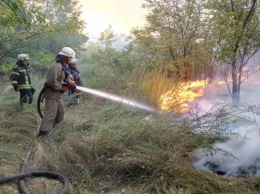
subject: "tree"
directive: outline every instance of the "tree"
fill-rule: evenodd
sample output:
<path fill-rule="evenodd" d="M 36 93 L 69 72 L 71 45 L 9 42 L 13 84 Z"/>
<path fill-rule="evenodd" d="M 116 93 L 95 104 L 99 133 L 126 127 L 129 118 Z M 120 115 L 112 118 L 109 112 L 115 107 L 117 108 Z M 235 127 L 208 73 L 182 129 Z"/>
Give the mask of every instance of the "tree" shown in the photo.
<path fill-rule="evenodd" d="M 12 26 L 12 27 L 19 22 L 29 25 L 31 24 L 30 17 L 30 13 L 27 12 L 23 0 L 11 1 L 13 0 L 5 0 L 0 2 L 0 6 L 1 10 L 6 10 L 2 12 L 0 16 L 0 24 L 3 26 Z"/>
<path fill-rule="evenodd" d="M 83 45 L 89 39 L 84 35 L 83 31 L 85 23 L 80 17 L 81 11 L 77 0 L 19 0 L 15 1 L 11 0 L 0 1 L 0 9 L 6 11 L 0 17 L 0 34 L 1 32 L 0 41 L 0 65 L 6 65 L 13 64 L 18 53 L 26 53 L 32 56 L 31 59 L 37 59 L 37 56 L 45 56 L 49 58 L 50 55 L 56 55 L 61 48 L 68 45 L 72 47 L 77 51 L 80 50 Z M 30 61 L 41 66 L 37 61 Z"/>
<path fill-rule="evenodd" d="M 112 56 L 114 52 L 115 54 L 115 50 L 116 49 L 112 48 L 113 43 L 116 41 L 115 35 L 112 29 L 112 25 L 108 25 L 110 26 L 102 32 L 101 33 L 99 39 L 99 40 L 102 46 L 104 46 L 105 50 L 105 59 L 106 57 L 105 61 L 107 61 L 111 66 L 112 64 Z"/>
<path fill-rule="evenodd" d="M 116 40 L 115 35 L 112 29 L 112 25 L 108 25 L 110 26 L 102 32 L 101 33 L 99 38 L 99 42 L 100 41 L 102 45 L 104 45 L 106 50 L 111 49 L 113 44 Z"/>
<path fill-rule="evenodd" d="M 164 69 L 169 72 L 169 77 L 177 76 L 187 81 L 201 76 L 206 68 L 210 63 L 212 50 L 210 32 L 208 32 L 208 24 L 205 15 L 204 1 L 198 0 L 189 0 L 185 1 L 181 0 L 146 0 L 146 4 L 144 4 L 144 8 L 146 8 L 150 11 L 146 17 L 147 25 L 143 28 L 133 30 L 134 40 L 136 44 L 142 52 L 146 53 L 151 62 L 160 69 Z"/>
<path fill-rule="evenodd" d="M 259 51 L 260 45 L 260 15 L 259 0 L 228 0 L 214 0 L 209 2 L 211 12 L 212 16 L 212 24 L 213 30 L 216 34 L 217 40 L 216 38 L 217 46 L 218 50 L 217 55 L 219 61 L 223 61 L 227 64 L 225 77 L 227 82 L 229 73 L 231 74 L 231 78 L 232 84 L 231 89 L 229 84 L 227 84 L 232 98 L 232 103 L 234 107 L 239 106 L 240 100 L 240 90 L 242 82 L 246 79 L 244 78 L 250 75 L 254 70 L 259 69 L 259 65 L 249 69 L 249 71 L 245 69 L 246 64 L 247 65 L 250 58 L 255 55 L 255 53 Z"/>
<path fill-rule="evenodd" d="M 16 1 L 6 0 L 0 2 L 0 10 L 4 10 L 0 17 L 0 34 L 1 32 L 0 41 L 0 61 L 10 53 L 16 49 L 18 47 L 17 43 L 19 40 L 19 42 L 27 38 L 25 34 L 26 29 L 30 28 L 32 22 L 31 18 L 33 17 L 38 18 L 38 16 L 39 15 L 28 12 L 24 3 L 24 1 L 20 0 Z M 16 28 L 17 24 L 24 27 L 22 29 L 18 29 L 18 33 Z"/>

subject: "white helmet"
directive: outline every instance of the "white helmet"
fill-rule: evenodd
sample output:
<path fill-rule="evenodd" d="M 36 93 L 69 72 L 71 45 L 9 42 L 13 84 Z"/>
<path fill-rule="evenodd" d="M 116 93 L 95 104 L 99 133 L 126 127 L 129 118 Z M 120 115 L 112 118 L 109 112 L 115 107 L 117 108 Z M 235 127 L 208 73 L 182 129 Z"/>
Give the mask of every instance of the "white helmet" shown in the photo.
<path fill-rule="evenodd" d="M 71 64 L 77 64 L 78 62 L 79 61 L 75 58 L 71 58 L 73 59 L 68 63 Z"/>
<path fill-rule="evenodd" d="M 60 55 L 64 55 L 68 57 L 72 57 L 75 58 L 75 54 L 74 50 L 69 47 L 63 47 L 61 51 L 59 53 Z"/>
<path fill-rule="evenodd" d="M 29 60 L 29 56 L 26 54 L 18 54 L 18 60 L 25 61 L 25 60 L 28 61 Z"/>

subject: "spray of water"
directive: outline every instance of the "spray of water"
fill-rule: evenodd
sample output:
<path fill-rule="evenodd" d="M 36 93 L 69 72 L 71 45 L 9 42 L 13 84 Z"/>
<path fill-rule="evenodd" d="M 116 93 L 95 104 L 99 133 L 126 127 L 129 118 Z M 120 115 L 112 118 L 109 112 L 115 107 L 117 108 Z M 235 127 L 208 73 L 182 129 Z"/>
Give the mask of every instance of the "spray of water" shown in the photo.
<path fill-rule="evenodd" d="M 103 92 L 88 88 L 79 86 L 76 86 L 76 89 L 81 91 L 87 93 L 100 97 L 113 101 L 121 103 L 129 106 L 138 108 L 149 112 L 150 113 L 157 114 L 161 112 L 159 110 L 149 106 L 141 104 L 132 100 L 131 100 L 121 97 L 107 93 Z"/>

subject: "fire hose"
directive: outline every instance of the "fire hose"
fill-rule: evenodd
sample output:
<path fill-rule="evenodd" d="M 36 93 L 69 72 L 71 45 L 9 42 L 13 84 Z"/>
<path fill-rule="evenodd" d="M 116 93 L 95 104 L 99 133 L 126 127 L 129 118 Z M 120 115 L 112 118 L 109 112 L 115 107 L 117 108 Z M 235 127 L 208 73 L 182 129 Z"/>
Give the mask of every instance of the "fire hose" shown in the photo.
<path fill-rule="evenodd" d="M 96 90 L 92 89 L 86 87 L 76 86 L 76 89 L 86 93 L 92 94 L 92 95 L 107 99 L 111 101 L 119 102 L 120 103 L 140 109 L 144 110 L 150 113 L 151 114 L 158 114 L 162 112 L 159 110 L 149 106 L 145 105 L 139 103 L 122 97 L 110 94 Z M 46 89 L 49 86 L 44 86 L 42 90 L 40 92 L 37 101 L 37 110 L 41 118 L 43 117 L 41 110 L 41 103 L 43 102 L 44 98 L 44 93 Z"/>
<path fill-rule="evenodd" d="M 27 150 L 25 160 L 22 166 L 20 173 L 12 176 L 5 177 L 0 179 L 0 185 L 19 179 L 18 185 L 21 194 L 30 194 L 26 188 L 25 184 L 24 179 L 31 177 L 46 177 L 52 179 L 56 179 L 60 181 L 63 185 L 63 190 L 59 193 L 62 194 L 67 194 L 69 190 L 69 181 L 66 177 L 59 173 L 50 171 L 39 171 L 25 172 L 27 171 L 27 167 L 28 161 L 32 153 L 33 148 L 34 149 L 35 145 L 36 144 L 32 143 Z M 131 106 L 148 111 L 148 112 L 157 114 L 160 113 L 158 110 L 148 106 L 120 97 L 95 90 L 84 87 L 76 86 L 76 89 L 100 97 L 108 99 L 112 101 L 116 101 Z M 46 89 L 49 86 L 45 85 L 40 92 L 37 101 L 37 111 L 42 119 L 43 115 L 41 111 L 41 104 L 44 100 L 44 93 Z"/>
<path fill-rule="evenodd" d="M 44 98 L 44 93 L 46 89 L 46 88 L 49 86 L 45 85 L 44 86 L 40 92 L 37 100 L 37 110 L 39 114 L 39 115 L 42 119 L 43 116 L 41 110 L 41 106 L 39 105 L 43 102 Z"/>
<path fill-rule="evenodd" d="M 69 190 L 69 181 L 66 177 L 61 174 L 57 172 L 49 171 L 35 171 L 27 172 L 28 168 L 28 162 L 33 150 L 35 147 L 35 142 L 32 142 L 28 149 L 26 153 L 25 159 L 22 166 L 19 174 L 17 174 L 10 176 L 5 177 L 0 179 L 0 185 L 11 182 L 11 181 L 18 180 L 18 187 L 21 194 L 29 194 L 31 193 L 27 190 L 24 179 L 32 177 L 46 177 L 46 178 L 59 180 L 63 185 L 63 187 L 62 191 L 59 192 L 59 194 L 68 194 Z"/>
<path fill-rule="evenodd" d="M 22 166 L 19 174 L 14 175 L 1 178 L 0 179 L 0 185 L 5 184 L 11 182 L 15 180 L 18 180 L 18 187 L 21 194 L 29 194 L 31 193 L 27 190 L 26 185 L 24 179 L 26 179 L 32 177 L 46 177 L 46 178 L 59 180 L 62 183 L 63 187 L 62 191 L 59 192 L 59 194 L 68 194 L 69 190 L 69 180 L 63 175 L 57 172 L 49 171 L 35 171 L 27 172 L 28 168 L 28 162 L 35 146 L 36 141 L 31 143 L 26 152 L 26 155 Z M 44 98 L 44 93 L 47 87 L 48 86 L 44 86 L 42 90 L 40 92 L 37 101 L 37 109 L 39 114 L 41 118 L 43 117 L 41 112 L 40 105 L 43 102 Z"/>

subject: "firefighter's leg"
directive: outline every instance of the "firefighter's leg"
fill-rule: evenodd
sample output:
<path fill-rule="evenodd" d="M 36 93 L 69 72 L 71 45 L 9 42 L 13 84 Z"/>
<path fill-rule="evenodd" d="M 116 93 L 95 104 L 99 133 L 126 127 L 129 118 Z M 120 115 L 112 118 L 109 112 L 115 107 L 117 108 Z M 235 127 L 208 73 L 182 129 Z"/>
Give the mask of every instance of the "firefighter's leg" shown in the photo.
<path fill-rule="evenodd" d="M 64 103 L 62 99 L 59 99 L 57 102 L 57 112 L 56 117 L 53 124 L 53 127 L 55 127 L 64 120 Z"/>
<path fill-rule="evenodd" d="M 27 103 L 27 94 L 25 89 L 21 89 L 19 90 L 20 94 L 20 103 L 22 106 L 22 103 Z"/>
<path fill-rule="evenodd" d="M 39 130 L 39 132 L 38 137 L 40 133 L 48 133 L 52 129 L 53 125 L 54 122 L 57 114 L 58 106 L 58 102 L 57 100 L 49 99 L 45 99 L 45 111 L 42 120 Z"/>
<path fill-rule="evenodd" d="M 31 104 L 33 100 L 33 95 L 31 91 L 31 89 L 27 89 L 26 92 L 27 95 L 29 100 L 28 103 Z"/>

